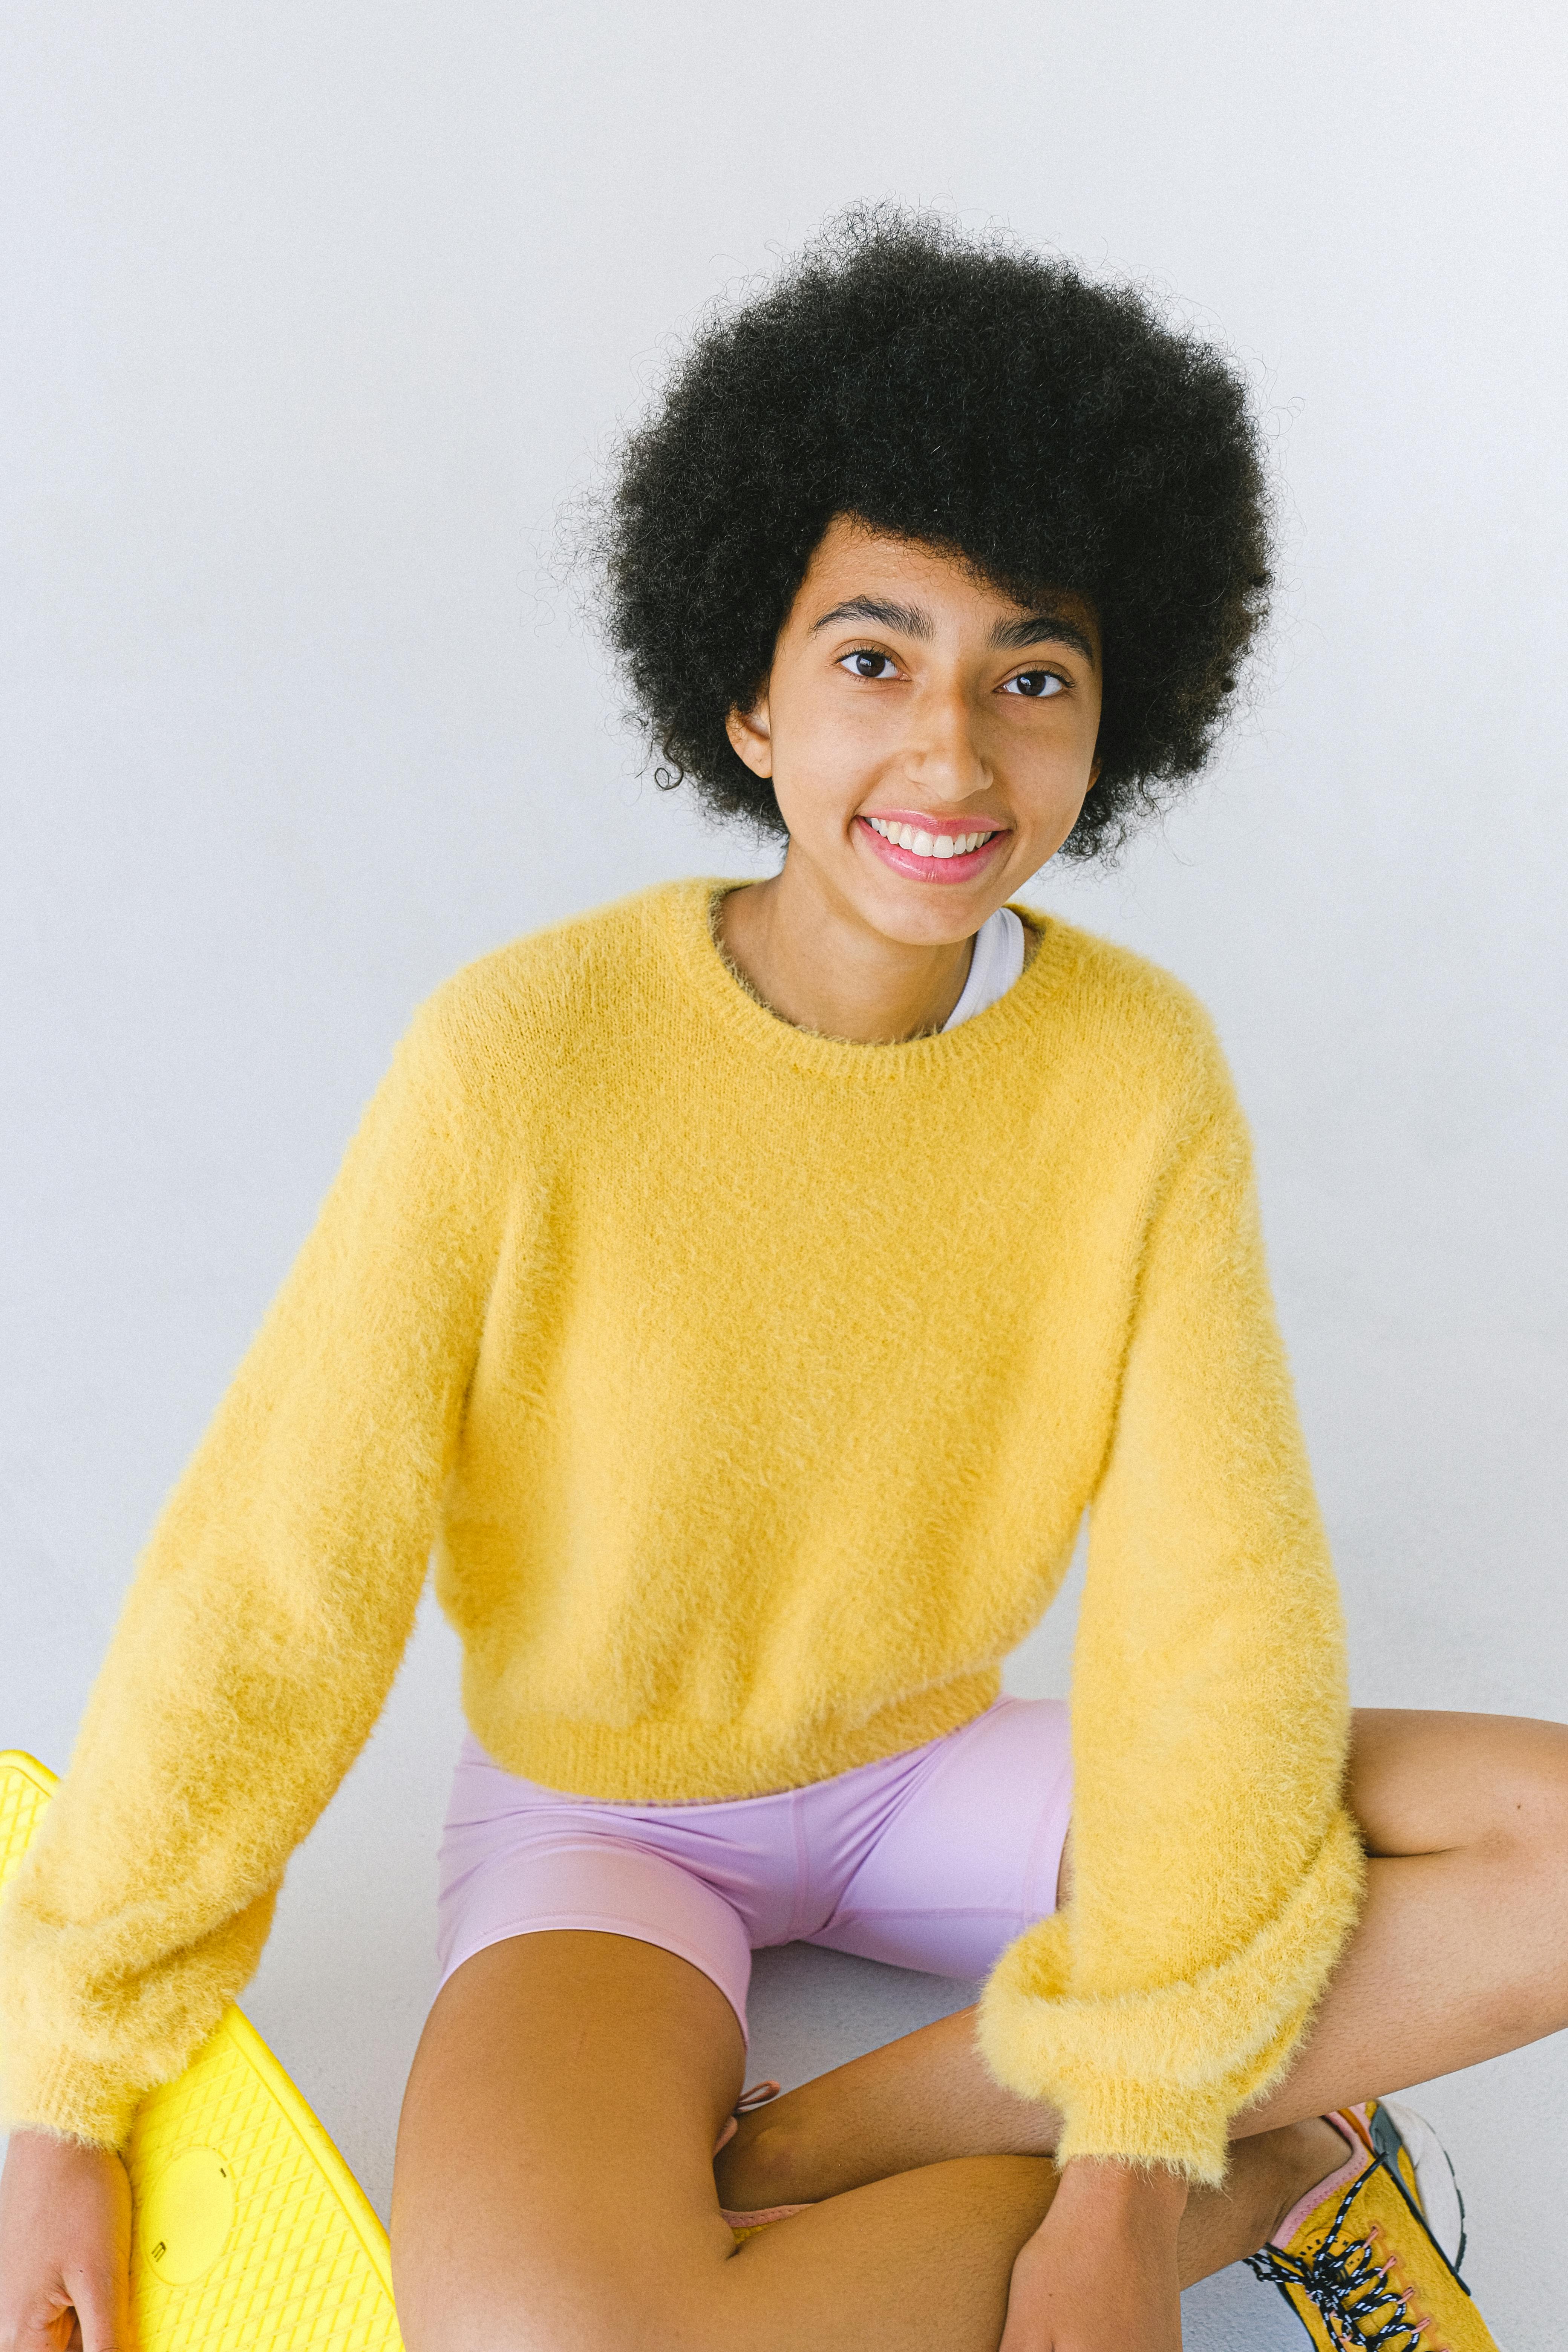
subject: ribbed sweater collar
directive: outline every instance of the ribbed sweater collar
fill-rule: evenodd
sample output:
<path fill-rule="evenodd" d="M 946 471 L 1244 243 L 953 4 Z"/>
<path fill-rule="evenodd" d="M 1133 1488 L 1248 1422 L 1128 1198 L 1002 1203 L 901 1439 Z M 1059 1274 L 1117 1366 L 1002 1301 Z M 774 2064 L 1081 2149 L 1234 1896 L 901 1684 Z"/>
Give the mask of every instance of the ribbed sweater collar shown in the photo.
<path fill-rule="evenodd" d="M 670 884 L 654 895 L 658 927 L 697 1013 L 719 1024 L 747 1054 L 775 1066 L 827 1080 L 910 1084 L 965 1069 L 974 1074 L 1006 1056 L 1034 1027 L 1074 961 L 1075 940 L 1070 929 L 1020 903 L 1014 909 L 1040 941 L 1021 977 L 997 1002 L 955 1029 L 896 1043 L 867 1043 L 832 1039 L 795 1026 L 773 1013 L 742 985 L 726 964 L 712 929 L 714 901 L 738 885 L 733 878 L 695 877 Z"/>

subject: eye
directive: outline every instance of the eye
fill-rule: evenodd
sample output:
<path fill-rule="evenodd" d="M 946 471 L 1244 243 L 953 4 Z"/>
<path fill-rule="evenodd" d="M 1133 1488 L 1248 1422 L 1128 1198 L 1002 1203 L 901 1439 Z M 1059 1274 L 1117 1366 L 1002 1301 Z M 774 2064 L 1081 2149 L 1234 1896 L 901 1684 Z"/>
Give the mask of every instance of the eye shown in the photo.
<path fill-rule="evenodd" d="M 892 657 L 883 653 L 867 648 L 859 648 L 840 658 L 837 666 L 846 668 L 852 676 L 873 680 L 880 679 L 898 674 Z"/>
<path fill-rule="evenodd" d="M 1021 697 L 1027 698 L 1045 698 L 1065 691 L 1065 682 L 1057 673 L 1041 669 L 1027 671 L 1017 675 L 1006 681 L 1001 690 L 1006 693 L 1016 692 Z"/>

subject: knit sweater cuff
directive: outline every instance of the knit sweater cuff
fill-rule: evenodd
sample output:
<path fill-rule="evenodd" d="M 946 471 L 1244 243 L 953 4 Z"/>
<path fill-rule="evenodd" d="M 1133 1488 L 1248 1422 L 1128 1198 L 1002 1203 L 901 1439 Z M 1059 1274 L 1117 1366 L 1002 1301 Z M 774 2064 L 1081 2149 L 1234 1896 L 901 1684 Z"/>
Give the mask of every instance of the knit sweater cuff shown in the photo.
<path fill-rule="evenodd" d="M 1002 1955 L 984 1990 L 977 2024 L 982 2053 L 994 2076 L 1008 2089 L 1055 2104 L 1065 2119 L 1057 2160 L 1093 2156 L 1170 2168 L 1196 2181 L 1217 2185 L 1224 2179 L 1230 2117 L 1263 2095 L 1281 2074 L 1312 2013 L 1360 1908 L 1365 1864 L 1354 1823 L 1342 1811 L 1334 1819 L 1315 1859 L 1283 1906 L 1247 1945 L 1192 1978 L 1149 1990 L 1099 1996 L 1074 1979 L 1070 1912 L 1046 1919 L 1026 1932 Z"/>
<path fill-rule="evenodd" d="M 45 2050 L 30 2055 L 26 2063 L 8 2056 L 0 2074 L 0 2129 L 40 2131 L 89 2145 L 118 2149 L 127 2138 L 140 2094 L 126 2085 L 122 2074 L 65 2052 Z"/>

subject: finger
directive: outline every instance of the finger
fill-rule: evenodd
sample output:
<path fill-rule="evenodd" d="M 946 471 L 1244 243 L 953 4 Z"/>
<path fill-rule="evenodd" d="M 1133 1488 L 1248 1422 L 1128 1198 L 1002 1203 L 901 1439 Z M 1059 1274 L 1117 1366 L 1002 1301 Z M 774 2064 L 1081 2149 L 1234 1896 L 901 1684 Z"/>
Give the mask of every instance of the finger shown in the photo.
<path fill-rule="evenodd" d="M 0 2352 L 76 2352 L 80 2341 L 68 2293 L 62 2287 L 23 2308 L 0 2312 Z"/>
<path fill-rule="evenodd" d="M 83 2271 L 69 2277 L 66 2283 L 75 2306 L 81 2352 L 133 2352 L 128 2276 L 98 2271 Z"/>

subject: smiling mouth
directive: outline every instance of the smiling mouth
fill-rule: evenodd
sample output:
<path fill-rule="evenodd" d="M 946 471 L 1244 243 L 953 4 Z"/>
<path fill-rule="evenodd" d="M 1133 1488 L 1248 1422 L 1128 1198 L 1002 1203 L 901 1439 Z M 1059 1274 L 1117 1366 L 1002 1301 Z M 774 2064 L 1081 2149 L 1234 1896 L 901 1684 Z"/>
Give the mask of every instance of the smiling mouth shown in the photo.
<path fill-rule="evenodd" d="M 879 860 L 908 877 L 927 882 L 959 883 L 972 878 L 991 863 L 999 845 L 1011 836 L 1007 826 L 937 830 L 931 822 L 921 825 L 899 816 L 860 814 L 855 822 L 864 828 L 868 845 Z"/>
<path fill-rule="evenodd" d="M 878 835 L 917 856 L 945 859 L 971 854 L 994 836 L 1003 828 L 980 828 L 960 833 L 925 831 L 912 824 L 869 815 L 864 820 Z"/>

